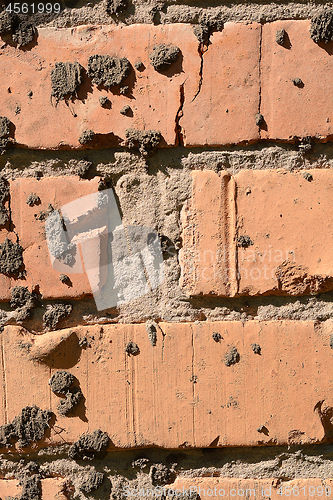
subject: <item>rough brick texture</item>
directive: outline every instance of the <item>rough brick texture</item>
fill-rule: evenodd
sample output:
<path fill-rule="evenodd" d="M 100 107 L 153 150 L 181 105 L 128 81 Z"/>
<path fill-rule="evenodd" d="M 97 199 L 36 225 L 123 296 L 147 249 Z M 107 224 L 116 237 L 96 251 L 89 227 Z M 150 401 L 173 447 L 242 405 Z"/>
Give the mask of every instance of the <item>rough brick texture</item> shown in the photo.
<path fill-rule="evenodd" d="M 330 320 L 322 329 L 311 322 L 252 322 L 243 325 L 239 322 L 187 323 L 160 323 L 155 347 L 150 344 L 145 325 L 109 325 L 88 327 L 36 336 L 19 327 L 7 326 L 2 337 L 4 358 L 2 364 L 6 369 L 6 386 L 1 388 L 1 422 L 9 422 L 26 406 L 34 404 L 43 409 L 51 409 L 56 415 L 56 422 L 44 443 L 74 442 L 84 431 L 100 428 L 109 434 L 113 446 L 125 448 L 156 445 L 166 448 L 224 446 L 250 446 L 262 444 L 307 444 L 322 442 L 330 431 L 324 416 L 332 409 L 331 380 L 325 376 L 331 363 L 332 352 L 329 346 Z M 51 374 L 64 367 L 77 378 L 85 399 L 77 409 L 77 419 L 58 415 L 59 396 L 51 392 L 48 382 Z M 128 355 L 124 350 L 130 340 L 140 346 L 138 355 Z M 89 346 L 80 349 L 78 341 L 84 336 Z"/>
<path fill-rule="evenodd" d="M 49 204 L 55 210 L 61 210 L 62 206 L 77 199 L 98 191 L 99 177 L 91 180 L 84 180 L 77 177 L 51 177 L 38 180 L 29 178 L 13 180 L 10 184 L 11 208 L 11 218 L 19 237 L 19 242 L 23 249 L 23 259 L 27 276 L 24 280 L 12 279 L 0 274 L 0 299 L 4 300 L 10 298 L 10 288 L 17 285 L 26 286 L 31 290 L 38 285 L 39 291 L 44 298 L 79 297 L 85 294 L 91 294 L 91 287 L 84 269 L 79 269 L 68 266 L 59 267 L 49 253 L 45 232 L 45 219 L 49 213 Z M 3 242 L 7 237 L 12 241 L 17 241 L 14 233 L 3 230 L 0 233 L 0 241 Z M 30 194 L 36 194 L 40 199 L 40 204 L 29 206 L 26 202 Z M 58 276 L 65 271 L 71 281 L 71 287 L 61 282 Z"/>
<path fill-rule="evenodd" d="M 163 138 L 161 145 L 176 145 L 179 131 L 186 146 L 238 144 L 252 142 L 262 139 L 292 140 L 309 136 L 326 141 L 332 137 L 332 106 L 326 97 L 332 74 L 330 59 L 331 44 L 316 44 L 309 35 L 310 21 L 295 21 L 289 20 L 261 25 L 257 23 L 226 23 L 223 30 L 212 34 L 208 46 L 199 44 L 190 24 L 171 24 L 163 26 L 135 25 L 126 27 L 84 26 L 72 29 L 43 28 L 39 30 L 38 43 L 29 50 L 18 53 L 15 47 L 8 45 L 1 47 L 0 69 L 6 83 L 0 92 L 1 111 L 14 125 L 13 139 L 20 146 L 45 149 L 117 146 L 125 140 L 127 128 L 160 131 Z M 86 74 L 89 57 L 96 54 L 126 57 L 131 65 L 130 73 L 121 84 L 110 90 L 91 81 Z M 77 62 L 83 67 L 82 82 L 75 93 L 62 100 L 51 96 L 51 71 L 58 62 Z M 181 52 L 179 59 L 166 71 L 156 71 L 151 64 L 150 55 L 156 44 L 179 44 Z M 284 45 L 276 44 L 276 31 L 284 28 L 287 34 Z M 84 131 L 93 131 L 95 135 L 91 140 L 78 141 Z M 101 107 L 100 97 L 109 99 L 110 103 Z M 259 125 L 256 119 L 259 111 L 264 118 Z M 299 60 L 304 61 L 304 53 L 308 59 L 300 67 Z M 126 92 L 120 92 L 121 86 L 129 88 Z M 46 122 L 53 125 L 45 127 Z"/>
<path fill-rule="evenodd" d="M 333 133 L 333 105 L 327 97 L 327 89 L 330 88 L 333 68 L 331 60 L 332 42 L 327 44 L 317 44 L 309 37 L 310 21 L 280 21 L 264 25 L 262 29 L 261 90 L 261 110 L 267 126 L 267 131 L 264 126 L 261 132 L 261 138 L 288 140 L 310 136 L 323 140 L 330 140 Z M 287 32 L 286 41 L 283 46 L 278 45 L 275 40 L 277 30 L 283 29 Z M 296 79 L 301 79 L 298 84 Z"/>
<path fill-rule="evenodd" d="M 222 478 L 211 478 L 203 477 L 201 478 L 180 478 L 169 487 L 175 490 L 187 490 L 193 494 L 200 494 L 200 499 L 214 498 L 212 499 L 227 498 L 256 498 L 277 500 L 285 496 L 299 496 L 304 499 L 309 500 L 317 496 L 322 496 L 329 497 L 333 485 L 333 481 L 329 479 L 324 480 L 316 478 L 308 479 L 297 479 L 289 481 L 282 481 L 274 479 L 264 479 Z"/>
<path fill-rule="evenodd" d="M 83 26 L 75 29 L 63 29 L 45 28 L 39 30 L 38 44 L 28 51 L 18 53 L 14 47 L 7 46 L 1 50 L 0 69 L 5 83 L 0 92 L 1 111 L 15 126 L 15 141 L 24 147 L 47 149 L 91 147 L 92 143 L 80 144 L 79 139 L 83 131 L 91 130 L 96 134 L 93 145 L 98 146 L 116 146 L 124 140 L 126 129 L 157 130 L 162 134 L 165 144 L 174 145 L 176 140 L 175 127 L 181 96 L 180 87 L 187 78 L 192 78 L 195 84 L 199 78 L 200 59 L 197 53 L 197 41 L 190 25 L 153 26 L 135 25 L 128 27 Z M 57 103 L 51 96 L 51 73 L 56 62 L 78 62 L 87 71 L 88 58 L 94 54 L 125 57 L 131 62 L 131 72 L 121 85 L 130 87 L 126 95 L 120 94 L 119 85 L 111 92 L 92 83 L 85 75 L 76 97 Z M 157 72 L 150 63 L 149 56 L 154 46 L 162 43 L 167 44 L 174 43 L 180 46 L 181 56 L 175 64 L 165 72 Z M 111 102 L 110 108 L 102 108 L 98 98 L 103 96 L 107 96 Z M 120 112 L 125 105 L 130 105 L 132 111 L 123 116 Z M 144 66 L 139 70 L 135 69 L 135 65 L 139 60 Z M 14 114 L 18 105 L 21 109 L 20 114 Z M 27 95 L 32 90 L 32 96 Z"/>
<path fill-rule="evenodd" d="M 233 296 L 237 294 L 255 295 L 268 293 L 298 295 L 320 292 L 333 289 L 333 274 L 331 252 L 333 242 L 331 228 L 333 224 L 330 200 L 332 196 L 332 173 L 328 170 L 290 173 L 285 171 L 249 171 L 245 170 L 234 176 L 223 172 L 219 174 L 212 171 L 192 171 L 192 196 L 185 205 L 182 215 L 184 244 L 181 253 L 182 276 L 181 284 L 189 295 Z"/>
<path fill-rule="evenodd" d="M 214 33 L 211 38 L 211 44 L 203 54 L 202 81 L 193 100 L 187 94 L 187 81 L 185 85 L 185 94 L 186 98 L 180 123 L 184 139 L 184 144 L 188 146 L 229 144 L 244 142 L 251 142 L 259 139 L 259 129 L 255 122 L 255 118 L 259 108 L 259 74 L 260 40 L 261 26 L 256 23 L 246 25 L 227 23 L 221 33 Z"/>

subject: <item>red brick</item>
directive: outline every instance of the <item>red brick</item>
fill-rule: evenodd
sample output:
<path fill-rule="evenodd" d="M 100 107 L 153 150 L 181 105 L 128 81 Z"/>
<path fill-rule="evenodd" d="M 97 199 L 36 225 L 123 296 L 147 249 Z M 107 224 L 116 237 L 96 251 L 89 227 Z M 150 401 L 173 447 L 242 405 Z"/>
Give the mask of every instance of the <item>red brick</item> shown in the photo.
<path fill-rule="evenodd" d="M 331 93 L 331 83 L 333 75 L 333 66 L 331 58 L 333 43 L 326 44 L 317 44 L 311 39 L 309 31 L 311 20 L 299 21 L 284 20 L 265 24 L 262 29 L 261 86 L 261 111 L 267 125 L 267 130 L 261 130 L 261 138 L 285 140 L 292 140 L 295 136 L 300 137 L 312 136 L 325 141 L 330 139 L 333 134 L 333 104 L 327 96 Z M 290 41 L 284 46 L 278 45 L 275 40 L 276 31 L 283 28 L 287 33 Z M 294 85 L 292 80 L 299 77 L 304 85 L 303 89 Z"/>
<path fill-rule="evenodd" d="M 8 496 L 14 496 L 20 493 L 21 493 L 22 489 L 19 485 L 19 484 L 17 480 L 12 480 L 0 479 L 0 493 L 4 499 Z"/>
<path fill-rule="evenodd" d="M 301 172 L 289 173 L 282 171 L 243 171 L 236 175 L 237 195 L 238 233 L 248 235 L 254 243 L 246 249 L 238 249 L 239 283 L 239 292 L 252 294 L 272 292 L 279 290 L 292 295 L 300 295 L 333 289 L 332 247 L 333 243 L 333 217 L 331 207 L 331 202 L 333 191 L 333 173 L 328 170 L 317 170 L 307 172 L 313 176 L 313 181 L 306 180 Z M 276 272 L 280 273 L 277 281 Z"/>
<path fill-rule="evenodd" d="M 238 322 L 186 323 L 160 324 L 156 347 L 150 344 L 145 325 L 110 325 L 74 328 L 72 335 L 59 340 L 49 347 L 49 356 L 45 351 L 48 340 L 61 333 L 54 332 L 38 337 L 16 326 L 7 326 L 2 336 L 4 359 L 5 383 L 1 409 L 2 419 L 0 423 L 11 422 L 24 406 L 35 404 L 43 409 L 50 409 L 56 413 L 56 421 L 50 435 L 36 447 L 75 441 L 84 432 L 100 428 L 109 434 L 113 446 L 123 448 L 149 446 L 160 446 L 166 448 L 224 446 L 255 446 L 261 444 L 308 444 L 320 442 L 325 438 L 325 415 L 332 407 L 332 377 L 328 377 L 331 364 L 331 351 L 329 344 L 332 323 L 328 321 L 321 329 L 314 322 L 281 321 L 260 322 L 252 321 L 244 324 Z M 78 379 L 85 398 L 84 405 L 78 409 L 78 418 L 69 418 L 57 414 L 58 397 L 50 391 L 48 380 L 54 371 L 65 368 Z M 227 367 L 224 358 L 233 346 L 239 352 L 239 361 Z M 137 356 L 129 356 L 124 352 L 128 341 L 136 342 L 141 350 Z M 78 346 L 76 337 L 86 337 L 92 346 L 81 350 Z M 262 354 L 255 354 L 250 346 L 255 343 L 260 345 Z M 212 337 L 214 331 L 221 335 L 221 342 L 215 342 Z M 28 342 L 33 344 L 28 351 L 23 346 Z M 264 432 L 257 429 L 265 425 Z"/>
<path fill-rule="evenodd" d="M 186 478 L 179 477 L 169 488 L 175 490 L 185 490 L 198 493 L 202 500 L 227 498 L 225 499 L 242 498 L 257 498 L 271 500 L 277 500 L 290 496 L 292 498 L 299 497 L 306 500 L 310 500 L 314 498 L 327 498 L 331 496 L 330 492 L 333 487 L 333 479 L 327 479 L 314 478 L 306 479 L 295 479 L 288 481 L 280 481 L 276 479 L 254 479 L 234 478 L 212 477 Z M 325 486 L 327 490 L 325 496 Z"/>
<path fill-rule="evenodd" d="M 46 211 L 50 203 L 54 209 L 60 209 L 63 205 L 92 193 L 97 193 L 99 178 L 95 178 L 91 180 L 84 180 L 77 177 L 46 177 L 39 180 L 28 178 L 13 180 L 10 185 L 12 220 L 24 251 L 23 256 L 27 276 L 25 280 L 6 279 L 7 287 L 2 288 L 2 299 L 9 299 L 9 287 L 17 285 L 28 286 L 31 290 L 34 286 L 39 285 L 39 289 L 44 298 L 73 297 L 79 297 L 85 294 L 91 294 L 91 287 L 86 272 L 70 272 L 74 269 L 67 266 L 68 270 L 64 271 L 64 266 L 58 268 L 56 262 L 51 263 L 45 232 L 45 220 L 36 220 L 35 215 Z M 40 197 L 41 204 L 30 207 L 26 202 L 27 197 L 33 193 Z M 60 272 L 68 275 L 72 283 L 71 288 L 59 281 Z M 14 241 L 12 236 L 8 236 Z"/>
<path fill-rule="evenodd" d="M 47 479 L 41 479 L 42 489 L 42 496 L 41 500 L 66 500 L 66 496 L 63 490 L 64 484 L 64 480 L 59 478 L 51 478 Z M 17 480 L 12 480 L 0 479 L 0 492 L 1 498 L 5 499 L 9 496 L 14 496 L 18 495 L 22 492 L 22 488 L 19 484 Z"/>
<path fill-rule="evenodd" d="M 152 129 L 160 131 L 166 143 L 170 145 L 175 145 L 175 120 L 180 104 L 180 86 L 189 77 L 197 81 L 199 77 L 200 61 L 197 51 L 198 42 L 190 25 L 177 24 L 161 26 L 146 25 L 120 26 L 83 26 L 76 28 L 39 28 L 38 44 L 28 51 L 20 51 L 8 45 L 0 50 L 0 70 L 5 83 L 0 90 L 1 114 L 8 117 L 16 127 L 15 139 L 18 144 L 26 147 L 43 149 L 74 148 L 82 148 L 78 140 L 83 130 L 90 130 L 102 135 L 96 138 L 100 145 L 116 145 L 124 139 L 126 128 L 136 128 L 142 130 Z M 62 101 L 57 105 L 51 102 L 51 72 L 56 62 L 78 62 L 86 69 L 88 57 L 95 54 L 109 54 L 127 58 L 133 67 L 138 60 L 142 61 L 145 67 L 144 71 L 133 70 L 124 85 L 134 84 L 132 95 L 128 97 L 100 90 L 94 85 L 90 86 L 89 81 L 85 79 L 80 95 L 81 99 L 67 105 Z M 154 45 L 161 43 L 172 43 L 178 45 L 182 52 L 182 68 L 177 65 L 165 74 L 157 73 L 150 63 L 149 55 Z M 99 103 L 99 97 L 107 94 L 112 103 L 111 109 L 103 109 Z M 120 115 L 120 111 L 127 103 L 132 108 L 133 117 Z M 17 105 L 21 106 L 21 113 L 15 114 Z M 33 91 L 33 97 L 28 97 L 28 91 Z"/>
<path fill-rule="evenodd" d="M 233 295 L 237 294 L 237 286 L 235 280 L 236 267 L 235 218 L 234 204 L 235 196 L 235 182 L 227 172 L 222 172 L 220 176 L 212 171 L 195 171 L 191 173 L 193 181 L 191 197 L 184 206 L 182 213 L 183 237 L 183 248 L 180 253 L 180 262 L 182 267 L 181 284 L 190 295 L 204 294 Z"/>
<path fill-rule="evenodd" d="M 254 446 L 260 444 L 312 443 L 320 441 L 324 438 L 324 431 L 318 414 L 314 411 L 314 407 L 321 399 L 325 400 L 324 406 L 331 405 L 332 378 L 325 375 L 331 356 L 328 339 L 330 333 L 316 330 L 313 322 L 281 321 L 262 322 L 250 321 L 243 325 L 238 322 L 214 323 L 197 323 L 193 325 L 194 364 L 193 372 L 197 377 L 197 382 L 194 386 L 194 399 L 196 403 L 194 414 L 194 427 L 196 431 L 196 446 L 206 446 L 212 444 L 220 446 Z M 225 356 L 232 347 L 236 347 L 240 358 L 238 363 L 226 367 Z M 256 343 L 261 347 L 261 354 L 255 354 L 250 346 Z M 211 338 L 214 332 L 220 333 L 222 340 L 217 343 Z M 265 426 L 268 432 L 257 432 L 261 426 Z M 319 392 L 323 396 L 318 398 Z"/>
<path fill-rule="evenodd" d="M 193 179 L 192 196 L 185 205 L 182 213 L 183 235 L 184 246 L 179 255 L 182 269 L 181 284 L 189 295 L 203 295 L 233 296 L 239 294 L 251 295 L 273 293 L 300 295 L 333 289 L 333 273 L 331 256 L 333 241 L 332 231 L 333 221 L 330 202 L 333 190 L 333 176 L 330 170 L 311 170 L 307 173 L 313 177 L 312 181 L 306 180 L 301 172 L 244 170 L 232 177 L 226 173 L 217 174 L 212 171 L 195 171 L 191 174 Z M 240 237 L 248 237 L 250 245 L 245 249 L 237 243 Z"/>
<path fill-rule="evenodd" d="M 183 109 L 183 117 L 180 121 L 185 146 L 210 145 L 220 145 L 254 141 L 259 139 L 259 129 L 255 122 L 255 118 L 259 108 L 259 66 L 261 26 L 256 23 L 243 24 L 239 23 L 226 23 L 222 32 L 213 33 L 211 37 L 211 43 L 203 56 L 202 84 L 196 97 L 192 98 L 187 94 L 188 83 L 185 84 L 185 101 Z M 188 85 L 192 87 L 191 80 Z"/>

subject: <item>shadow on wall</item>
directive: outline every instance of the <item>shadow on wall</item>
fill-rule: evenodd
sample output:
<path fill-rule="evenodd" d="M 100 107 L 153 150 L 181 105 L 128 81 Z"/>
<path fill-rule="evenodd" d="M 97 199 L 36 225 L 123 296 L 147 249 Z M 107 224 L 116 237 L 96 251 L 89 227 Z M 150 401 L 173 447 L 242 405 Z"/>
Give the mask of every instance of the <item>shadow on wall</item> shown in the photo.
<path fill-rule="evenodd" d="M 106 189 L 78 199 L 61 207 L 61 216 L 59 211 L 52 212 L 45 221 L 46 236 L 52 267 L 61 273 L 82 273 L 84 267 L 87 274 L 98 311 L 117 306 L 131 301 L 148 293 L 159 286 L 164 278 L 164 269 L 162 248 L 158 233 L 152 228 L 140 226 L 123 226 L 114 193 L 112 189 Z M 78 248 L 80 244 L 83 260 L 82 264 Z"/>

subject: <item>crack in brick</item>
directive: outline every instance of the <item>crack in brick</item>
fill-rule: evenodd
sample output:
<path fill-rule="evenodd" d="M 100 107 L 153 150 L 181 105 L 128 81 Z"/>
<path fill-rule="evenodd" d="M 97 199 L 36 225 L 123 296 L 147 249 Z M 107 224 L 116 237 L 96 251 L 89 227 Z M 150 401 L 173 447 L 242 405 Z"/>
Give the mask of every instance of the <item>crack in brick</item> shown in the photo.
<path fill-rule="evenodd" d="M 192 408 L 192 430 L 193 434 L 192 437 L 194 445 L 195 447 L 195 440 L 196 442 L 195 435 L 195 414 L 196 416 L 195 409 L 195 383 L 192 382 L 197 379 L 194 373 L 195 354 L 194 345 L 194 332 L 192 326 L 191 328 L 191 339 L 192 355 L 191 364 L 192 362 L 191 368 L 191 372 L 192 392 L 193 403 Z"/>
<path fill-rule="evenodd" d="M 4 340 L 3 335 L 0 340 L 1 344 L 0 352 L 1 354 L 1 365 L 2 375 L 3 395 L 3 405 L 5 422 L 3 423 L 7 424 L 8 422 L 7 400 L 7 393 L 6 372 L 5 368 L 4 351 Z"/>
<path fill-rule="evenodd" d="M 185 97 L 184 86 L 185 86 L 186 80 L 180 86 L 180 105 L 177 111 L 175 119 L 175 145 L 178 146 L 184 146 L 182 128 L 180 124 L 180 119 L 182 118 L 183 114 L 183 109 L 185 101 Z"/>
<path fill-rule="evenodd" d="M 199 55 L 201 62 L 199 72 L 199 78 L 198 89 L 196 93 L 191 101 L 191 104 L 196 99 L 200 92 L 202 87 L 203 79 L 203 73 L 204 59 L 203 57 L 204 53 L 208 51 L 208 47 L 207 46 L 205 51 L 204 49 L 205 45 L 203 43 L 199 43 L 198 50 Z"/>
<path fill-rule="evenodd" d="M 261 113 L 261 95 L 262 91 L 261 78 L 261 69 L 262 49 L 262 41 L 263 27 L 261 24 L 260 28 L 260 32 L 259 49 L 258 71 L 259 89 L 258 109 L 258 115 L 262 114 Z M 259 131 L 260 137 L 261 137 L 260 125 L 259 127 Z"/>

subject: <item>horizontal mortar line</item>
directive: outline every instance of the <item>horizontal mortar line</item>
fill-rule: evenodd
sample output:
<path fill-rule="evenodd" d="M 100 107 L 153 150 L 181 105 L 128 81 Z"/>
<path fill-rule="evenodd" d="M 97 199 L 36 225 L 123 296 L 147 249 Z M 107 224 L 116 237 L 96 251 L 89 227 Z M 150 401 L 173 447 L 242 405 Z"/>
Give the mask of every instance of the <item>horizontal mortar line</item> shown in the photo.
<path fill-rule="evenodd" d="M 311 458 L 319 455 L 324 460 L 333 460 L 333 454 L 332 445 L 328 443 L 317 443 L 319 444 L 285 445 L 269 445 L 247 446 L 222 446 L 215 448 L 202 448 L 198 447 L 186 448 L 167 448 L 155 446 L 144 446 L 128 448 L 117 448 L 107 451 L 104 461 L 106 462 L 110 459 L 115 458 L 116 462 L 118 457 L 134 456 L 136 458 L 139 449 L 145 450 L 147 454 L 159 453 L 161 460 L 171 452 L 181 453 L 186 459 L 195 459 L 196 455 L 200 460 L 200 467 L 190 467 L 194 470 L 198 470 L 207 467 L 208 463 L 217 469 L 223 467 L 223 464 L 239 459 L 245 464 L 247 458 L 251 463 L 255 455 L 259 461 L 271 460 L 285 454 L 290 457 L 297 456 L 299 451 L 302 451 L 304 457 Z M 52 455 L 49 456 L 36 453 L 15 453 L 15 457 L 21 455 L 32 461 L 57 460 L 61 457 L 68 458 L 68 454 L 64 449 L 63 443 L 52 445 Z M 100 459 L 92 459 L 88 464 L 101 464 Z M 224 453 L 228 450 L 228 456 Z M 11 453 L 8 457 L 13 457 Z M 282 458 L 286 461 L 286 456 Z"/>
<path fill-rule="evenodd" d="M 21 158 L 21 167 L 27 167 L 27 156 L 29 156 L 30 162 L 41 161 L 48 159 L 60 160 L 68 158 L 72 159 L 73 155 L 83 160 L 87 160 L 92 155 L 104 156 L 108 159 L 107 163 L 110 164 L 110 156 L 116 152 L 121 152 L 130 153 L 139 157 L 140 155 L 124 147 L 111 147 L 107 149 L 103 148 L 87 149 L 76 149 L 66 150 L 15 148 L 5 151 L 0 158 L 0 168 L 2 168 L 8 161 Z M 260 152 L 264 149 L 277 147 L 289 151 L 299 151 L 295 141 L 282 141 L 262 139 L 252 143 L 243 144 L 217 145 L 203 145 L 183 147 L 178 145 L 160 148 L 156 149 L 155 153 L 151 158 L 160 153 L 165 153 L 169 155 L 171 151 L 175 151 L 192 153 L 211 152 L 223 152 L 227 154 L 244 151 L 245 152 Z M 314 151 L 318 145 L 329 151 L 332 149 L 333 141 L 328 141 L 322 142 L 313 138 L 314 144 Z M 306 157 L 313 156 L 313 152 Z M 330 156 L 333 158 L 333 152 Z M 53 170 L 58 167 L 52 167 Z"/>

